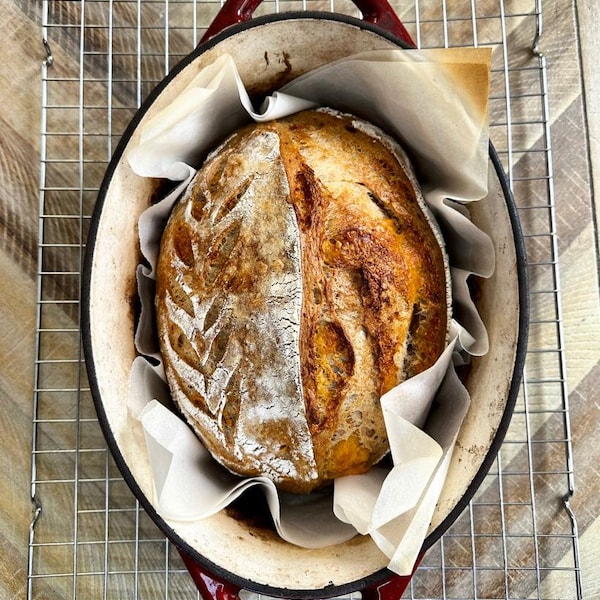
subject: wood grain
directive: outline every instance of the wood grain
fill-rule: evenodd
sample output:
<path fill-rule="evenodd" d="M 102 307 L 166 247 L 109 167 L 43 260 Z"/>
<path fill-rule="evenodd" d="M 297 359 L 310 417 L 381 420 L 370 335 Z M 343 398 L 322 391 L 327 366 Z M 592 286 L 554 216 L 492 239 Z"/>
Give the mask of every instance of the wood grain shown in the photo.
<path fill-rule="evenodd" d="M 0 598 L 25 597 L 27 570 L 26 549 L 31 508 L 29 499 L 31 410 L 33 394 L 33 361 L 35 345 L 35 293 L 38 178 L 40 94 L 39 73 L 39 55 L 35 56 L 34 48 L 39 47 L 39 31 L 28 17 L 11 3 L 3 2 L 0 6 L 3 24 L 3 53 L 7 55 L 0 65 L 0 102 L 3 107 L 0 118 L 0 271 L 2 275 L 2 299 L 0 307 L 0 400 L 5 412 L 1 425 L 0 451 L 4 457 L 0 465 L 3 492 L 0 496 L 0 540 L 4 549 L 0 563 Z"/>
<path fill-rule="evenodd" d="M 512 143 L 528 152 L 514 154 L 511 168 L 516 196 L 525 228 L 530 232 L 556 230 L 558 257 L 548 237 L 531 235 L 527 240 L 532 292 L 558 286 L 561 291 L 564 340 L 575 463 L 575 493 L 571 502 L 578 518 L 585 599 L 600 600 L 600 502 L 597 491 L 600 448 L 593 442 L 599 436 L 600 410 L 596 392 L 600 383 L 600 309 L 598 297 L 598 215 L 592 191 L 598 188 L 598 140 L 600 136 L 598 93 L 598 7 L 595 0 L 544 2 L 544 34 L 539 45 L 548 63 L 548 79 L 554 198 L 548 198 L 545 185 L 526 179 L 549 142 L 543 125 L 528 122 L 543 109 L 538 94 L 519 101 L 513 120 L 529 124 L 514 129 Z M 52 309 L 51 321 L 62 333 L 46 333 L 40 341 L 45 357 L 75 362 L 40 368 L 38 386 L 45 389 L 79 382 L 77 330 L 79 281 L 77 277 L 82 249 L 46 251 L 44 265 L 38 265 L 41 66 L 45 57 L 41 29 L 41 3 L 33 0 L 0 0 L 3 29 L 0 75 L 0 271 L 3 276 L 0 309 L 0 399 L 5 410 L 0 426 L 1 475 L 4 485 L 0 500 L 0 541 L 5 549 L 0 560 L 0 600 L 26 596 L 29 521 L 31 517 L 30 488 L 32 409 L 36 348 L 37 270 L 66 272 L 51 278 L 42 293 L 48 298 L 70 300 Z M 132 84 L 137 40 L 117 33 L 112 48 L 121 55 L 114 62 L 112 137 L 101 110 L 81 115 L 76 108 L 53 111 L 53 126 L 65 134 L 47 141 L 54 151 L 77 156 L 82 132 L 105 136 L 86 168 L 48 165 L 46 184 L 58 188 L 78 188 L 81 172 L 86 189 L 97 189 L 110 149 L 135 106 L 170 65 L 160 53 L 144 63 L 144 86 Z M 52 30 L 53 77 L 63 77 L 64 98 L 50 98 L 57 106 L 65 99 L 77 98 L 80 78 L 99 81 L 85 90 L 87 103 L 106 106 L 106 3 L 86 2 L 86 60 L 80 72 L 81 29 L 78 2 L 50 2 L 50 21 L 73 25 Z M 482 19 L 474 31 L 466 3 L 447 3 L 448 17 L 455 19 L 448 43 L 496 43 L 504 33 L 521 52 L 511 58 L 516 74 L 509 84 L 515 98 L 541 86 L 534 67 L 539 59 L 530 53 L 534 33 L 526 14 L 532 4 L 527 0 L 508 2 L 507 32 L 499 30 L 492 19 Z M 120 507 L 109 524 L 129 553 L 133 551 L 130 513 L 136 509 L 130 493 L 104 455 L 89 452 L 81 460 L 82 489 L 95 489 L 78 500 L 86 535 L 103 537 L 105 523 L 97 519 L 103 507 L 92 503 L 109 491 Z M 103 445 L 88 392 L 84 392 L 76 401 L 68 394 L 46 393 L 43 398 L 46 414 L 70 418 L 40 428 L 40 445 L 49 449 L 85 443 L 90 448 Z M 547 453 L 540 458 L 537 490 L 553 500 L 540 508 L 551 531 L 565 526 L 561 502 L 566 476 L 545 474 L 542 467 L 564 450 L 564 444 L 550 442 L 548 436 L 560 437 L 562 422 L 547 423 L 540 415 L 515 415 L 514 440 L 529 426 L 530 434 L 546 441 Z M 48 220 L 48 236 L 77 241 L 88 223 L 78 218 L 80 204 L 88 215 L 95 199 L 92 190 L 75 199 L 69 194 L 47 192 L 48 210 L 72 218 Z M 491 479 L 479 491 L 480 558 L 495 566 L 502 556 L 485 535 L 499 533 L 498 492 Z M 520 595 L 534 594 L 538 582 L 530 577 L 532 547 L 526 538 L 510 541 L 511 578 Z M 65 543 L 43 557 L 53 569 L 70 568 L 75 523 L 45 518 L 38 536 L 61 536 Z M 554 302 L 536 297 L 530 348 L 540 351 L 555 343 L 557 329 L 541 323 L 555 318 Z M 464 548 L 457 537 L 450 541 L 455 570 L 448 571 L 446 590 L 468 595 L 470 552 L 466 536 Z M 527 482 L 515 473 L 528 470 L 528 457 L 517 443 L 502 448 L 503 468 L 515 474 L 510 494 L 513 499 L 529 500 Z M 542 410 L 560 403 L 560 386 L 549 384 L 530 386 L 530 406 Z M 443 35 L 438 3 L 421 1 L 422 36 Z M 559 597 L 573 582 L 567 571 L 554 570 L 541 581 L 543 597 Z M 567 544 L 541 542 L 542 559 L 554 565 L 572 566 Z M 37 598 L 71 597 L 68 579 L 36 584 Z M 168 42 L 175 55 L 185 55 L 194 44 L 191 30 L 178 27 Z M 46 514 L 60 514 L 60 503 L 75 504 L 72 485 L 57 486 L 58 494 L 45 505 Z M 141 526 L 150 540 L 143 550 L 149 556 L 162 556 L 163 544 L 152 523 L 143 522 Z M 502 74 L 504 56 L 495 49 L 492 96 L 503 97 L 506 83 Z M 123 25 L 137 22 L 136 3 L 115 3 L 115 15 Z M 527 524 L 529 507 L 525 504 L 505 509 L 512 528 Z M 145 22 L 162 23 L 163 3 L 141 3 Z M 502 591 L 501 574 L 491 568 L 480 575 L 490 594 Z M 550 366 L 532 355 L 528 358 L 527 378 L 545 377 Z M 150 598 L 161 586 L 160 576 L 151 573 L 137 582 Z M 157 26 L 144 32 L 143 45 L 164 45 L 164 30 Z M 67 453 L 52 475 L 71 477 L 76 468 L 73 456 Z M 92 543 L 81 546 L 79 561 L 85 567 L 98 558 L 98 547 Z M 133 575 L 114 575 L 113 585 L 124 596 L 133 588 Z M 80 597 L 99 597 L 103 581 L 90 576 Z M 500 126 L 491 132 L 501 154 L 507 150 L 508 132 Z M 480 14 L 497 14 L 498 0 L 478 0 Z M 501 122 L 506 110 L 505 102 L 492 100 L 492 120 Z M 424 578 L 420 585 L 435 597 L 440 581 Z M 400 12 L 409 24 L 415 23 L 415 11 L 408 2 Z M 210 22 L 215 9 L 207 4 L 198 14 L 199 21 Z M 174 23 L 191 18 L 182 7 L 171 14 Z M 558 258 L 561 279 L 554 282 L 551 261 Z M 442 557 L 435 548 L 426 560 L 437 565 Z M 549 210 L 535 208 L 555 201 L 556 221 Z M 84 415 L 84 437 L 73 425 Z M 187 590 L 187 575 L 181 574 L 181 590 Z M 111 475 L 110 485 L 103 482 L 107 468 Z"/>

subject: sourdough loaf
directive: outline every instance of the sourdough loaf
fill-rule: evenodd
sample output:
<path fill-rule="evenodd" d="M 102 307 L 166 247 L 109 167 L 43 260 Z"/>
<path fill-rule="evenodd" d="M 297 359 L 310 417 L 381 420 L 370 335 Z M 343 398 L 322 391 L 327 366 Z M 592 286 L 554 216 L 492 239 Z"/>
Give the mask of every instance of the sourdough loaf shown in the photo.
<path fill-rule="evenodd" d="M 448 322 L 447 267 L 440 237 L 426 210 L 413 174 L 401 148 L 379 130 L 355 117 L 318 109 L 239 130 L 209 156 L 174 209 L 163 234 L 158 265 L 156 302 L 158 331 L 165 370 L 174 401 L 213 456 L 229 470 L 244 476 L 268 475 L 283 491 L 306 493 L 340 476 L 366 471 L 389 451 L 379 397 L 392 387 L 432 365 L 445 347 Z"/>

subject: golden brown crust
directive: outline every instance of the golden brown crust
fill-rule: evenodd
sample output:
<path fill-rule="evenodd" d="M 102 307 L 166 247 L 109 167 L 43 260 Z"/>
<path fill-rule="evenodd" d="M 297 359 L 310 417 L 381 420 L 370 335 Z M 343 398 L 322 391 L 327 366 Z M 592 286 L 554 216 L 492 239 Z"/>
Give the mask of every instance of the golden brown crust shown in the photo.
<path fill-rule="evenodd" d="M 267 474 L 286 491 L 306 492 L 340 475 L 363 472 L 389 451 L 378 397 L 397 384 L 433 364 L 445 346 L 447 326 L 447 270 L 443 253 L 399 147 L 366 123 L 328 111 L 309 111 L 239 131 L 205 162 L 185 197 L 175 209 L 164 234 L 157 273 L 157 306 L 159 333 L 167 376 L 176 402 L 214 456 L 233 471 L 245 475 Z"/>

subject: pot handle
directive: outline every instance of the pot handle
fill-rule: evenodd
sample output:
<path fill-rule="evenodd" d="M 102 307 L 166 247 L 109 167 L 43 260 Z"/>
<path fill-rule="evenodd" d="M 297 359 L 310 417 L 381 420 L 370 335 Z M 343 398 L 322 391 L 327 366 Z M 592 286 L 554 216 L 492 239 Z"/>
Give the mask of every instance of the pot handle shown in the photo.
<path fill-rule="evenodd" d="M 193 579 L 203 600 L 239 600 L 240 587 L 210 574 L 183 551 L 178 549 L 186 567 Z M 414 573 L 423 557 L 421 554 L 416 561 L 412 574 L 406 576 L 392 575 L 384 582 L 363 588 L 361 592 L 361 600 L 398 600 L 407 588 Z"/>
<path fill-rule="evenodd" d="M 403 576 L 392 574 L 388 579 L 381 583 L 366 587 L 361 590 L 361 600 L 399 600 L 407 588 L 424 555 L 420 554 L 416 561 L 411 574 Z"/>
<path fill-rule="evenodd" d="M 179 548 L 179 552 L 187 569 L 191 576 L 203 600 L 239 600 L 239 592 L 241 588 L 231 583 L 210 574 L 187 554 Z"/>
<path fill-rule="evenodd" d="M 364 21 L 377 25 L 388 32 L 394 35 L 413 48 L 415 43 L 399 18 L 387 0 L 351 0 L 361 12 Z M 224 4 L 200 40 L 200 44 L 205 42 L 229 26 L 248 21 L 252 18 L 254 12 L 263 0 L 227 0 Z"/>

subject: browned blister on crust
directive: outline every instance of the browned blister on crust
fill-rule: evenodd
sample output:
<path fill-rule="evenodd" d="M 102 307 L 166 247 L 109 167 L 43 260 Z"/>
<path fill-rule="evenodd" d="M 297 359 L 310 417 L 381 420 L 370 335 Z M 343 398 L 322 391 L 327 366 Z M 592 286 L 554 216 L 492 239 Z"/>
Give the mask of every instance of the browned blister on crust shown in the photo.
<path fill-rule="evenodd" d="M 214 457 L 229 469 L 244 476 L 267 475 L 286 491 L 307 492 L 343 475 L 364 472 L 389 451 L 379 399 L 390 388 L 432 365 L 444 349 L 448 324 L 448 272 L 443 250 L 401 149 L 375 128 L 350 116 L 324 111 L 307 111 L 285 119 L 249 126 L 236 133 L 209 157 L 174 210 L 163 235 L 157 273 L 158 332 L 167 376 L 175 402 Z"/>

